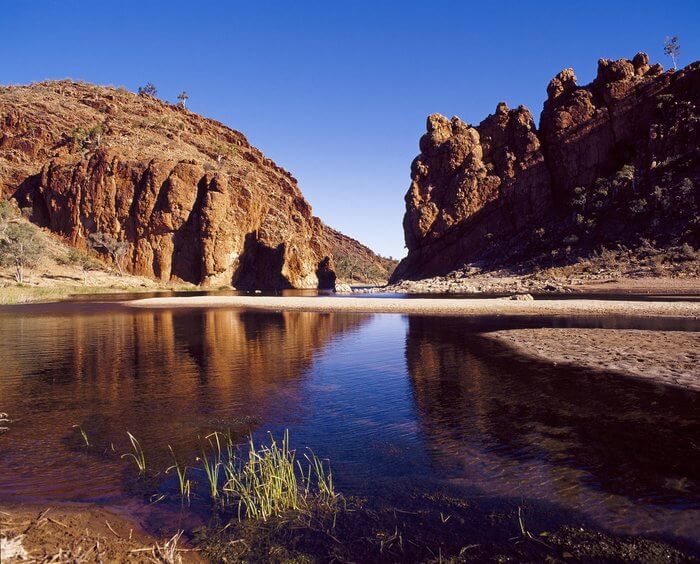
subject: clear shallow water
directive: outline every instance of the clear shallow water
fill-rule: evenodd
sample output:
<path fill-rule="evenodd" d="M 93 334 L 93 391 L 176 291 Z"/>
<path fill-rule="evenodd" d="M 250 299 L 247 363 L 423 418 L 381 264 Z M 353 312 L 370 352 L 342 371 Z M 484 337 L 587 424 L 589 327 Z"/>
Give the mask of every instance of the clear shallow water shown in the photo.
<path fill-rule="evenodd" d="M 0 410 L 10 414 L 10 431 L 0 435 L 0 501 L 98 501 L 141 508 L 142 500 L 132 493 L 133 469 L 117 456 L 98 456 L 97 450 L 128 452 L 127 429 L 140 439 L 152 468 L 165 469 L 170 463 L 166 445 L 172 444 L 180 459 L 194 466 L 201 434 L 231 428 L 242 437 L 250 427 L 258 440 L 289 427 L 293 445 L 308 446 L 331 461 L 339 490 L 374 498 L 442 486 L 477 499 L 509 499 L 556 508 L 616 532 L 660 534 L 696 539 L 700 536 L 700 394 L 624 378 L 563 369 L 518 359 L 483 336 L 487 331 L 509 327 L 570 326 L 700 330 L 700 321 L 633 318 L 441 318 L 375 314 L 260 313 L 229 310 L 131 310 L 103 304 L 77 303 L 6 308 L 0 314 Z M 82 425 L 94 446 L 93 455 L 83 452 L 75 425 Z"/>

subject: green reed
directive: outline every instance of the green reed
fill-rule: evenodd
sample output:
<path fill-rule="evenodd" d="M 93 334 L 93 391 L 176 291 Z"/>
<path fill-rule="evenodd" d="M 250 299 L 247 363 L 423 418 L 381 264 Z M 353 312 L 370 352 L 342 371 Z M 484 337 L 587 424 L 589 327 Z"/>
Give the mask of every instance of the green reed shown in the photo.
<path fill-rule="evenodd" d="M 83 429 L 81 425 L 74 425 L 73 427 L 78 429 L 81 435 L 86 448 L 88 448 L 91 446 L 89 440 L 88 436 L 84 429 Z"/>
<path fill-rule="evenodd" d="M 217 501 L 219 498 L 219 481 L 220 471 L 223 465 L 222 458 L 222 452 L 220 438 L 220 433 L 215 432 L 205 437 L 211 448 L 211 454 L 207 456 L 207 450 L 205 446 L 202 447 L 202 455 L 199 459 L 202 463 L 207 479 L 209 487 L 209 491 L 212 501 Z"/>
<path fill-rule="evenodd" d="M 187 471 L 187 466 L 181 466 L 178 461 L 172 448 L 171 445 L 168 445 L 174 464 L 167 469 L 166 470 L 166 474 L 174 468 L 178 477 L 178 482 L 181 499 L 184 501 L 186 498 L 189 505 L 190 499 L 191 481 L 186 477 Z"/>
<path fill-rule="evenodd" d="M 266 520 L 270 517 L 282 514 L 287 511 L 307 511 L 315 500 L 333 509 L 341 497 L 334 490 L 332 474 L 330 468 L 326 469 L 322 461 L 311 452 L 304 455 L 308 464 L 306 471 L 301 463 L 296 458 L 296 451 L 289 448 L 289 434 L 286 430 L 279 444 L 270 433 L 270 444 L 256 447 L 251 436 L 248 445 L 248 456 L 245 462 L 238 461 L 235 457 L 229 457 L 224 466 L 225 482 L 223 488 L 227 503 L 237 505 L 239 520 L 243 517 Z"/>
<path fill-rule="evenodd" d="M 132 457 L 137 467 L 139 472 L 139 476 L 145 475 L 146 471 L 146 461 L 144 452 L 138 440 L 127 430 L 127 435 L 129 436 L 132 446 L 134 453 L 125 453 L 120 457 L 123 458 Z"/>
<path fill-rule="evenodd" d="M 206 478 L 209 498 L 223 509 L 236 509 L 239 520 L 245 518 L 266 520 L 289 511 L 306 513 L 318 509 L 337 511 L 344 498 L 335 489 L 330 463 L 319 458 L 309 448 L 299 460 L 296 451 L 290 448 L 289 433 L 286 429 L 279 442 L 271 433 L 269 443 L 256 446 L 251 435 L 241 457 L 231 433 L 214 432 L 201 438 L 201 454 L 197 459 Z M 188 470 L 194 470 L 180 463 L 171 445 L 167 445 L 173 462 L 165 471 L 166 475 L 175 470 L 181 500 L 190 503 L 194 483 L 188 476 Z M 139 441 L 131 432 L 127 431 L 133 452 L 122 453 L 121 458 L 131 458 L 138 469 L 139 478 L 147 475 L 147 464 L 144 451 Z M 89 446 L 87 436 L 79 426 L 85 442 Z"/>
<path fill-rule="evenodd" d="M 315 484 L 319 500 L 328 506 L 334 506 L 341 500 L 342 496 L 335 491 L 332 472 L 330 466 L 330 462 L 326 460 L 326 463 L 315 455 L 311 449 L 308 449 L 309 454 L 303 454 L 308 463 L 308 467 L 306 485 L 306 494 L 309 495 L 312 484 Z"/>

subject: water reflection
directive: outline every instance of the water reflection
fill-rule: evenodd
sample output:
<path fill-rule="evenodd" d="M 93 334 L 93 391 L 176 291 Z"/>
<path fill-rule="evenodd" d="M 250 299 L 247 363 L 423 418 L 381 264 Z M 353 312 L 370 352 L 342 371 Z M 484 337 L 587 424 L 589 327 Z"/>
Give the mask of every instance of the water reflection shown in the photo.
<path fill-rule="evenodd" d="M 482 336 L 469 333 L 458 320 L 419 318 L 410 318 L 406 346 L 406 357 L 419 417 L 436 463 L 456 481 L 490 493 L 548 500 L 584 511 L 611 526 L 647 520 L 669 521 L 667 530 L 697 532 L 700 524 L 700 394 L 629 379 L 519 360 Z M 643 516 L 632 514 L 644 506 Z"/>
<path fill-rule="evenodd" d="M 0 437 L 0 491 L 9 497 L 102 499 L 121 494 L 120 462 L 92 457 L 77 457 L 69 439 L 78 437 L 72 426 L 81 425 L 94 445 L 122 452 L 128 450 L 125 431 L 130 430 L 140 439 L 155 465 L 165 466 L 168 442 L 187 460 L 197 451 L 198 435 L 219 429 L 237 429 L 242 433 L 259 422 L 287 416 L 299 417 L 304 410 L 299 388 L 317 353 L 333 339 L 366 323 L 367 316 L 342 316 L 292 312 L 256 314 L 226 310 L 190 312 L 154 311 L 125 312 L 115 310 L 104 314 L 6 315 L 0 318 L 3 351 L 0 355 L 0 411 L 7 411 L 14 421 L 10 433 Z"/>

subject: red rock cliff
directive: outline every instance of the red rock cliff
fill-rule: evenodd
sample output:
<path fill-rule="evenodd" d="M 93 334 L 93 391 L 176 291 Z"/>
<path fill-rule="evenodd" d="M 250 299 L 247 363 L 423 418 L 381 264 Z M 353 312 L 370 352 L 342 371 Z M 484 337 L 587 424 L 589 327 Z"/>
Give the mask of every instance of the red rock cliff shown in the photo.
<path fill-rule="evenodd" d="M 437 114 L 428 117 L 427 132 L 420 140 L 421 154 L 414 160 L 411 170 L 412 183 L 407 194 L 404 227 L 408 255 L 395 270 L 393 280 L 441 275 L 470 263 L 481 261 L 493 265 L 515 262 L 571 244 L 584 248 L 639 236 L 678 236 L 696 240 L 698 235 L 697 207 L 700 196 L 699 120 L 700 92 L 700 62 L 681 70 L 664 72 L 660 65 L 649 65 L 648 57 L 641 52 L 631 60 L 599 60 L 597 77 L 590 85 L 578 86 L 572 68 L 560 72 L 549 84 L 538 131 L 527 108 L 508 109 L 504 104 L 477 126 L 470 126 L 455 117 L 450 120 Z"/>
<path fill-rule="evenodd" d="M 240 288 L 333 287 L 335 277 L 327 231 L 302 195 L 294 178 L 248 143 L 244 135 L 188 111 L 147 96 L 139 96 L 124 90 L 66 81 L 0 88 L 0 197 L 14 197 L 21 206 L 31 208 L 31 220 L 59 234 L 76 246 L 85 248 L 89 235 L 101 231 L 129 244 L 123 266 L 130 272 L 165 280 L 176 279 L 209 285 L 230 284 Z"/>

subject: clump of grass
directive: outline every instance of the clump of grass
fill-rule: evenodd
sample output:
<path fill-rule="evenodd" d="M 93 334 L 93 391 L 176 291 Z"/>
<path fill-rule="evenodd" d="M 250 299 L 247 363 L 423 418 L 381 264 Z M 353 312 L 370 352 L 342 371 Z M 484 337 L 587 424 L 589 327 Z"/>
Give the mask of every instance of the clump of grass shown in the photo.
<path fill-rule="evenodd" d="M 242 464 L 236 464 L 235 460 L 226 465 L 226 481 L 224 489 L 233 499 L 237 500 L 239 520 L 244 513 L 247 518 L 260 518 L 264 520 L 288 510 L 300 510 L 301 497 L 295 462 L 295 452 L 289 449 L 288 436 L 286 431 L 280 445 L 271 435 L 271 445 L 256 448 L 251 437 L 249 444 L 248 460 Z"/>
<path fill-rule="evenodd" d="M 134 436 L 134 435 L 127 431 L 134 452 L 126 453 L 121 456 L 121 458 L 126 458 L 131 457 L 134 461 L 137 467 L 139 472 L 139 476 L 145 475 L 146 471 L 146 461 L 144 452 L 138 440 Z"/>
<path fill-rule="evenodd" d="M 179 564 L 182 562 L 182 558 L 178 552 L 178 543 L 184 531 L 178 531 L 174 536 L 167 541 L 161 547 L 157 542 L 153 550 L 154 562 L 162 562 L 168 564 Z"/>
<path fill-rule="evenodd" d="M 205 437 L 211 448 L 211 454 L 207 455 L 206 447 L 202 447 L 202 457 L 197 460 L 201 460 L 207 479 L 211 499 L 215 501 L 219 499 L 219 480 L 220 470 L 223 464 L 222 459 L 222 452 L 220 438 L 219 440 L 220 433 L 215 432 Z"/>
<path fill-rule="evenodd" d="M 224 465 L 225 482 L 223 488 L 228 504 L 237 505 L 239 519 L 246 518 L 265 520 L 288 511 L 306 511 L 314 503 L 334 509 L 342 498 L 335 492 L 331 470 L 312 452 L 304 455 L 307 462 L 306 469 L 296 458 L 296 451 L 290 449 L 288 431 L 285 432 L 279 444 L 270 433 L 270 444 L 256 447 L 251 436 L 248 445 L 248 455 L 245 463 L 234 456 L 230 456 Z"/>
<path fill-rule="evenodd" d="M 312 482 L 315 486 L 316 490 L 315 494 L 324 505 L 334 508 L 343 497 L 335 491 L 332 472 L 330 466 L 330 462 L 326 460 L 324 465 L 324 461 L 316 456 L 310 448 L 308 453 L 303 454 L 309 465 L 307 474 L 305 495 L 310 495 Z"/>

